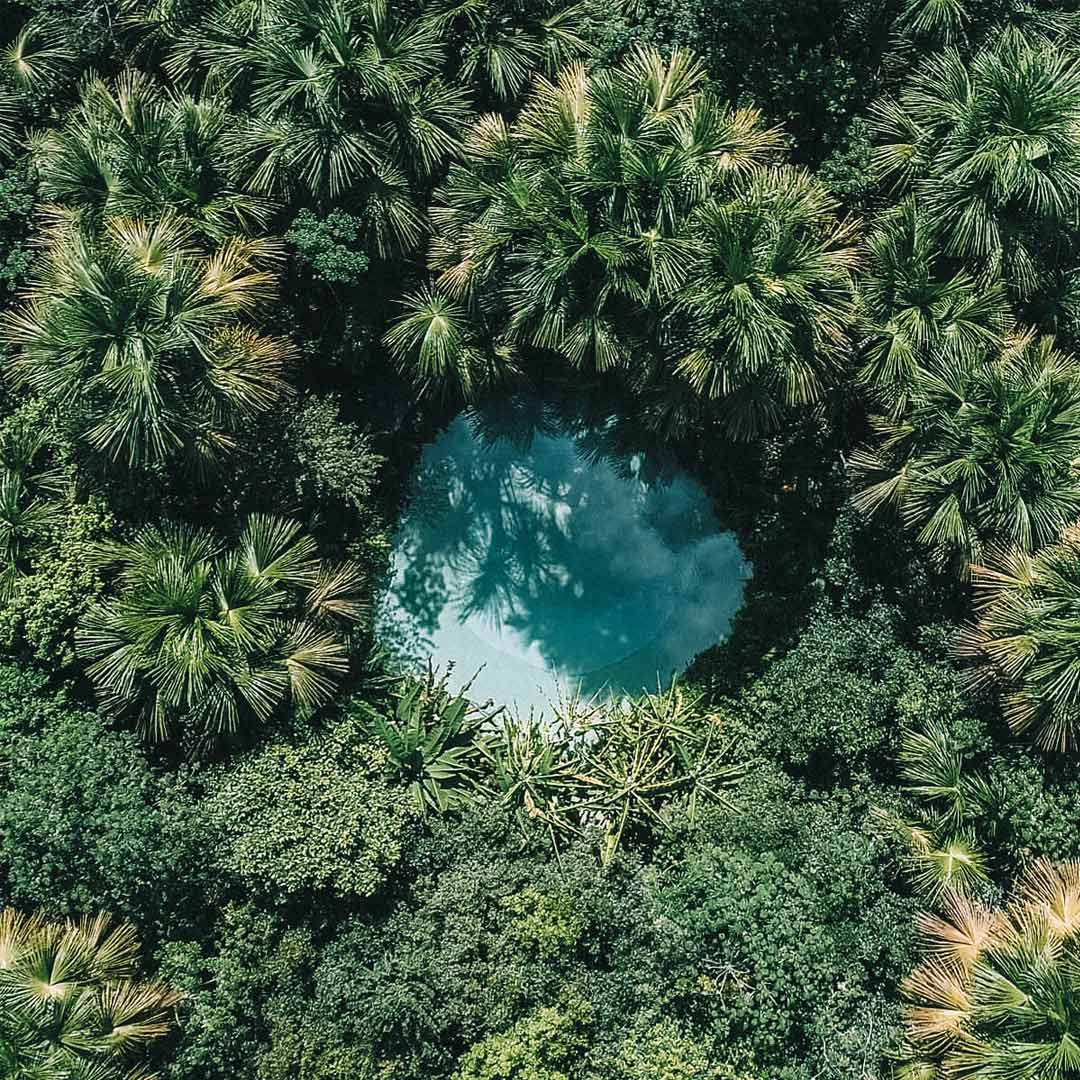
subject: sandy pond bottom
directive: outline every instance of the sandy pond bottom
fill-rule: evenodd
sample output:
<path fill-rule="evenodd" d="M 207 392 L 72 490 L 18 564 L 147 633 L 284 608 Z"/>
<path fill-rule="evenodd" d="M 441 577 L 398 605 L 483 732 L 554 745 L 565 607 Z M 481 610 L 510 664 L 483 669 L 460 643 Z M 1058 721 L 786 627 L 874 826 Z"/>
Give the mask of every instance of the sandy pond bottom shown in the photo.
<path fill-rule="evenodd" d="M 424 452 L 413 483 L 411 500 L 395 540 L 391 582 L 380 611 L 380 632 L 396 651 L 415 663 L 454 664 L 455 685 L 475 675 L 470 696 L 550 715 L 552 703 L 572 693 L 638 692 L 665 683 L 703 649 L 725 638 L 751 572 L 733 533 L 722 529 L 701 486 L 683 473 L 647 482 L 638 456 L 597 456 L 595 439 L 538 410 L 542 423 L 516 424 L 499 435 L 477 415 L 463 412 Z"/>

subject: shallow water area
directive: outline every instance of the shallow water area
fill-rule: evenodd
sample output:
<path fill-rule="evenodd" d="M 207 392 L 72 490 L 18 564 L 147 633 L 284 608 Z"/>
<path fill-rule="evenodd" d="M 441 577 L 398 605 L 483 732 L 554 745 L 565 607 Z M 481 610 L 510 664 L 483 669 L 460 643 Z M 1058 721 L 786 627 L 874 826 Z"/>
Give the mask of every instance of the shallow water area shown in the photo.
<path fill-rule="evenodd" d="M 751 572 L 733 533 L 721 527 L 700 484 L 680 471 L 660 479 L 647 476 L 638 455 L 598 453 L 597 431 L 583 431 L 539 406 L 494 423 L 474 412 L 461 413 L 423 454 L 394 546 L 391 581 L 380 610 L 378 631 L 395 652 L 413 663 L 454 664 L 456 684 L 474 677 L 470 695 L 518 710 L 551 713 L 552 704 L 569 695 L 635 692 L 665 684 L 701 650 L 725 638 Z"/>

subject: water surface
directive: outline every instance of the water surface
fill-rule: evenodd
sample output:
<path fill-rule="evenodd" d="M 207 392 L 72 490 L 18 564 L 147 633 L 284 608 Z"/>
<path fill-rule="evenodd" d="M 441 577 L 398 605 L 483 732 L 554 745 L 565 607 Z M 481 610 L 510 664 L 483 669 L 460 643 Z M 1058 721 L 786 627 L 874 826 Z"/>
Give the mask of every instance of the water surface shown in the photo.
<path fill-rule="evenodd" d="M 474 676 L 472 697 L 550 714 L 551 703 L 570 693 L 636 692 L 665 683 L 699 652 L 726 637 L 750 572 L 732 532 L 722 530 L 700 485 L 681 472 L 659 479 L 647 474 L 638 455 L 598 456 L 596 432 L 582 431 L 535 405 L 523 416 L 507 407 L 501 422 L 464 412 L 424 452 L 413 482 L 412 496 L 395 541 L 391 583 L 380 613 L 380 633 L 402 654 L 415 662 L 454 663 L 456 683 Z"/>

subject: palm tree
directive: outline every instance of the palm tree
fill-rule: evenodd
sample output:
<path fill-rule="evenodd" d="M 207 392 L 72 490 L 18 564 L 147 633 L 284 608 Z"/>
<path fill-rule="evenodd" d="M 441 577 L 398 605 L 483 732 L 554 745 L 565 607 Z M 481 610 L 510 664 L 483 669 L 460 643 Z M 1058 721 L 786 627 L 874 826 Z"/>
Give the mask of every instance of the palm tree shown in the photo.
<path fill-rule="evenodd" d="M 1080 1069 L 1080 1022 L 1073 1004 L 1080 990 L 1080 864 L 1074 861 L 1056 865 L 1040 859 L 1025 872 L 1012 899 L 1000 910 L 954 893 L 944 896 L 941 914 L 925 914 L 917 921 L 925 958 L 903 983 L 905 1044 L 901 1052 L 898 1076 L 908 1080 L 963 1076 L 978 1080 L 1017 1080 L 1037 1076 L 1052 1080 L 1064 1080 Z"/>
<path fill-rule="evenodd" d="M 58 469 L 48 467 L 44 460 L 47 437 L 40 425 L 34 427 L 32 418 L 13 416 L 0 429 L 0 570 L 0 600 L 11 600 L 19 579 L 30 567 L 32 550 L 43 538 L 49 526 L 58 520 L 61 504 L 57 497 L 70 494 L 70 486 Z"/>
<path fill-rule="evenodd" d="M 109 217 L 100 232 L 87 228 L 74 212 L 56 212 L 22 308 L 5 315 L 0 333 L 16 351 L 7 368 L 18 385 L 40 396 L 67 416 L 81 439 L 111 461 L 135 465 L 159 463 L 183 450 L 202 466 L 213 462 L 234 444 L 234 433 L 241 422 L 266 411 L 288 390 L 282 373 L 294 353 L 289 343 L 257 333 L 247 321 L 272 295 L 278 247 L 271 241 L 230 239 L 207 255 L 193 245 L 191 229 L 171 214 L 152 222 Z"/>
<path fill-rule="evenodd" d="M 63 23 L 54 20 L 45 12 L 27 19 L 0 53 L 0 69 L 12 85 L 25 96 L 38 99 L 56 88 L 70 73 L 78 58 L 76 51 L 63 38 Z"/>
<path fill-rule="evenodd" d="M 207 532 L 171 525 L 144 527 L 130 543 L 101 546 L 101 565 L 117 567 L 115 595 L 93 605 L 76 634 L 77 649 L 91 662 L 87 669 L 107 710 L 119 716 L 132 716 L 147 738 L 165 739 L 180 725 L 196 740 L 208 741 L 237 732 L 244 723 L 265 722 L 288 701 L 306 710 L 326 702 L 348 667 L 348 656 L 338 627 L 361 616 L 359 570 L 350 564 L 330 564 L 318 559 L 314 543 L 295 521 L 252 514 L 234 547 L 226 547 Z"/>
<path fill-rule="evenodd" d="M 987 356 L 961 349 L 942 353 L 916 370 L 907 387 L 908 403 L 902 414 L 874 418 L 877 443 L 854 453 L 849 464 L 858 489 L 853 500 L 857 508 L 868 514 L 887 506 L 895 509 L 906 526 L 943 561 L 952 560 L 963 575 L 989 544 L 1011 544 L 1030 552 L 1054 541 L 1064 526 L 1080 514 L 1080 369 L 1074 359 L 1056 350 L 1052 339 L 1028 334 L 1010 340 L 1004 348 Z"/>
<path fill-rule="evenodd" d="M 955 363 L 1000 346 L 1009 320 L 1004 285 L 999 281 L 977 281 L 965 270 L 947 270 L 927 215 L 919 210 L 916 199 L 909 197 L 880 215 L 863 243 L 862 268 L 857 299 L 857 323 L 863 366 L 858 375 L 890 412 L 903 412 L 909 388 L 920 372 L 939 357 Z"/>
<path fill-rule="evenodd" d="M 180 996 L 158 984 L 135 980 L 139 947 L 134 928 L 127 924 L 111 927 L 107 916 L 53 922 L 40 915 L 26 916 L 9 908 L 0 910 L 0 1064 L 9 1080 L 151 1080 L 150 1074 L 133 1060 L 146 1046 L 169 1031 L 169 1011 Z"/>
<path fill-rule="evenodd" d="M 437 0 L 425 14 L 440 30 L 450 58 L 458 58 L 457 68 L 458 78 L 475 84 L 501 102 L 516 98 L 535 74 L 551 75 L 567 64 L 591 52 L 588 40 L 588 17 L 585 3 L 561 8 L 557 0 Z"/>
<path fill-rule="evenodd" d="M 467 399 L 475 398 L 482 389 L 492 387 L 518 370 L 516 349 L 502 342 L 489 348 L 481 341 L 479 328 L 466 306 L 437 288 L 428 285 L 402 298 L 401 305 L 404 313 L 385 335 L 384 341 L 391 352 L 412 375 L 423 393 L 457 390 Z"/>
<path fill-rule="evenodd" d="M 582 64 L 570 65 L 551 80 L 539 78 L 513 124 L 496 115 L 482 117 L 464 139 L 464 156 L 435 195 L 429 264 L 436 280 L 405 300 L 405 314 L 385 340 L 402 365 L 426 381 L 442 376 L 466 393 L 530 361 L 543 365 L 552 357 L 580 371 L 614 374 L 646 397 L 679 399 L 676 383 L 690 396 L 716 403 L 732 431 L 746 435 L 767 423 L 782 406 L 816 401 L 847 352 L 843 329 L 852 305 L 850 229 L 836 221 L 835 204 L 820 185 L 796 169 L 766 168 L 776 162 L 784 139 L 753 110 L 728 108 L 707 90 L 704 67 L 690 54 L 638 48 L 617 67 L 589 73 Z"/>
<path fill-rule="evenodd" d="M 1015 547 L 990 553 L 985 565 L 972 568 L 976 591 L 977 619 L 961 633 L 957 646 L 959 656 L 977 662 L 971 673 L 971 684 L 976 687 L 988 682 L 996 684 L 1003 694 L 1005 716 L 1015 732 L 1033 731 L 1038 744 L 1047 749 L 1062 751 L 1075 747 L 1080 733 L 1080 688 L 1077 659 L 1080 649 L 1080 526 L 1069 525 L 1058 542 L 1035 553 Z"/>
<path fill-rule="evenodd" d="M 319 201 L 355 204 L 366 225 L 368 245 L 381 256 L 416 244 L 425 226 L 421 197 L 424 186 L 458 147 L 458 133 L 469 112 L 465 92 L 441 80 L 445 52 L 437 19 L 404 17 L 385 0 L 269 0 L 254 4 L 239 0 L 220 0 L 193 24 L 186 23 L 166 4 L 142 13 L 169 40 L 167 68 L 177 81 L 230 98 L 236 112 L 245 116 L 228 139 L 233 175 L 251 191 L 268 194 L 301 190 Z"/>
<path fill-rule="evenodd" d="M 878 172 L 914 192 L 948 255 L 964 260 L 976 268 L 998 271 L 1022 299 L 1031 296 L 1044 278 L 1052 255 L 1080 208 L 1080 63 L 1070 51 L 1044 38 L 1011 33 L 967 61 L 952 47 L 922 60 L 897 99 L 886 99 L 877 104 L 873 117 L 879 142 L 874 158 Z"/>
<path fill-rule="evenodd" d="M 0 156 L 14 156 L 22 147 L 23 125 L 31 108 L 54 90 L 74 65 L 76 54 L 63 40 L 58 28 L 47 14 L 40 13 L 28 19 L 0 51 Z"/>
<path fill-rule="evenodd" d="M 265 199 L 239 190 L 229 182 L 224 150 L 228 140 L 230 119 L 221 99 L 175 95 L 144 74 L 128 70 L 110 83 L 95 77 L 83 83 L 79 101 L 61 126 L 49 129 L 32 140 L 31 149 L 43 199 L 92 212 L 96 221 L 113 217 L 153 219 L 172 212 L 200 234 L 216 242 L 258 231 L 267 221 L 270 208 Z"/>
<path fill-rule="evenodd" d="M 942 725 L 931 721 L 924 729 L 907 729 L 902 734 L 898 764 L 899 779 L 905 793 L 915 800 L 915 820 L 877 807 L 872 817 L 903 845 L 902 863 L 910 879 L 924 896 L 934 901 L 943 894 L 969 894 L 984 888 L 989 879 L 986 855 L 976 833 L 976 826 L 993 820 L 1001 795 L 982 772 L 972 770 L 965 761 L 963 751 Z"/>
<path fill-rule="evenodd" d="M 920 37 L 924 36 L 943 41 L 951 41 L 969 21 L 969 15 L 964 0 L 907 0 L 903 11 L 897 21 L 897 28 L 903 32 L 915 35 Z"/>
<path fill-rule="evenodd" d="M 686 281 L 670 303 L 666 331 L 676 370 L 703 399 L 720 402 L 719 416 L 731 435 L 747 439 L 777 426 L 785 408 L 815 404 L 842 373 L 850 355 L 847 332 L 853 313 L 852 271 L 856 260 L 852 226 L 836 219 L 837 202 L 808 173 L 788 168 L 757 170 L 730 200 L 711 200 L 689 215 L 688 234 L 695 238 Z"/>

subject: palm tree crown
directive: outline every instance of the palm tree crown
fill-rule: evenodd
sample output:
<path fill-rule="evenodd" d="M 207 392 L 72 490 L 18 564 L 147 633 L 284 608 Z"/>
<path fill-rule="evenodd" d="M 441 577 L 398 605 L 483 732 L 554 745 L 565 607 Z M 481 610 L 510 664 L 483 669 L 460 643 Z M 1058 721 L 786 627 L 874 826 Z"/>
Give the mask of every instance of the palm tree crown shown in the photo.
<path fill-rule="evenodd" d="M 177 81 L 228 97 L 238 113 L 246 114 L 230 135 L 230 160 L 237 179 L 251 190 L 263 193 L 303 191 L 320 201 L 345 199 L 361 208 L 370 246 L 381 255 L 416 244 L 425 226 L 418 191 L 458 146 L 458 132 L 468 114 L 466 92 L 441 80 L 445 51 L 437 19 L 405 16 L 385 0 L 272 0 L 254 5 L 240 0 L 220 0 L 193 24 L 177 16 L 169 2 L 139 13 L 143 21 L 156 21 L 169 42 L 167 68 Z"/>
<path fill-rule="evenodd" d="M 263 198 L 240 191 L 230 182 L 225 154 L 230 119 L 222 101 L 211 97 L 199 99 L 162 90 L 161 85 L 138 71 L 125 71 L 111 83 L 92 77 L 82 85 L 80 100 L 61 126 L 49 130 L 32 140 L 33 161 L 39 175 L 41 196 L 48 201 L 92 211 L 98 218 L 123 217 L 152 219 L 171 211 L 203 235 L 220 242 L 233 235 L 254 233 L 268 219 L 269 207 Z"/>
<path fill-rule="evenodd" d="M 1034 553 L 1015 548 L 991 553 L 984 566 L 973 567 L 978 609 L 976 621 L 963 632 L 958 643 L 958 654 L 978 662 L 970 677 L 975 685 L 992 680 L 1003 690 L 1005 716 L 1015 731 L 1033 730 L 1040 746 L 1060 751 L 1076 746 L 1080 731 L 1080 674 L 1076 658 L 1080 655 L 1080 526 L 1072 525 L 1065 530 L 1059 542 Z"/>
<path fill-rule="evenodd" d="M 859 487 L 854 504 L 868 514 L 883 506 L 895 506 L 904 524 L 943 559 L 953 559 L 964 574 L 969 564 L 981 558 L 986 543 L 1016 545 L 1021 551 L 1033 551 L 1055 540 L 1063 527 L 1080 516 L 1080 365 L 1056 349 L 1051 338 L 1027 335 L 1010 340 L 1003 348 L 988 355 L 965 351 L 944 352 L 918 369 L 907 385 L 908 405 L 900 415 L 878 416 L 874 421 L 878 442 L 851 455 L 851 468 Z"/>
<path fill-rule="evenodd" d="M 1046 1080 L 1063 1080 L 1080 1070 L 1080 1011 L 1076 1008 L 1080 991 L 1080 863 L 1070 862 L 1056 866 L 1040 859 L 1023 876 L 1014 898 L 1001 910 L 955 894 L 946 895 L 942 915 L 923 914 L 918 923 L 926 960 L 904 981 L 906 1043 L 898 1076 L 905 1080 L 934 1080 L 938 1077 L 971 1077 L 977 1080 L 1006 1077 L 1042 1077 Z"/>
<path fill-rule="evenodd" d="M 585 3 L 561 7 L 558 0 L 436 0 L 426 13 L 445 39 L 449 60 L 458 59 L 458 77 L 470 81 L 502 102 L 512 99 L 522 92 L 534 74 L 552 75 L 560 68 L 591 51 L 587 39 L 587 9 Z"/>
<path fill-rule="evenodd" d="M 273 242 L 231 239 L 207 255 L 194 245 L 190 228 L 170 214 L 154 222 L 109 217 L 100 232 L 86 226 L 73 211 L 56 213 L 22 309 L 7 314 L 2 326 L 3 337 L 18 350 L 8 365 L 14 381 L 70 414 L 81 438 L 111 460 L 133 465 L 159 462 L 183 450 L 205 465 L 231 446 L 238 423 L 271 407 L 287 389 L 282 373 L 293 352 L 286 342 L 257 333 L 246 321 L 273 293 L 274 277 L 270 270 L 279 252 Z"/>
<path fill-rule="evenodd" d="M 696 208 L 688 220 L 688 235 L 695 239 L 686 282 L 673 299 L 664 329 L 677 371 L 701 397 L 721 402 L 720 415 L 727 429 L 737 437 L 749 437 L 778 426 L 784 407 L 814 404 L 841 374 L 849 355 L 847 332 L 853 313 L 851 272 L 856 262 L 852 226 L 835 218 L 836 202 L 809 174 L 788 167 L 758 170 L 727 200 L 712 200 Z"/>
<path fill-rule="evenodd" d="M 891 411 L 903 411 L 908 390 L 920 371 L 940 358 L 952 363 L 999 347 L 1009 321 L 1005 290 L 999 279 L 977 280 L 968 272 L 947 267 L 928 215 L 919 209 L 915 199 L 910 197 L 880 215 L 863 242 L 863 264 L 857 299 L 857 321 L 863 364 L 858 376 Z"/>
<path fill-rule="evenodd" d="M 116 595 L 93 606 L 76 637 L 78 648 L 91 663 L 88 670 L 106 706 L 116 714 L 134 716 L 145 735 L 165 739 L 179 722 L 204 741 L 237 731 L 245 720 L 265 721 L 288 700 L 305 709 L 325 702 L 349 664 L 337 625 L 359 617 L 360 572 L 350 564 L 334 565 L 318 560 L 314 543 L 294 521 L 253 514 L 234 548 L 226 548 L 208 533 L 177 526 L 147 527 L 130 543 L 102 548 L 101 562 L 119 567 Z"/>
<path fill-rule="evenodd" d="M 131 925 L 110 926 L 108 917 L 59 922 L 4 909 L 0 911 L 0 1070 L 12 1080 L 151 1080 L 144 1068 L 131 1064 L 134 1055 L 169 1029 L 168 1012 L 180 996 L 158 984 L 135 981 L 138 942 Z"/>
<path fill-rule="evenodd" d="M 947 253 L 983 266 L 998 267 L 1021 297 L 1031 296 L 1039 282 L 1045 253 L 1056 248 L 1063 226 L 1074 221 L 1080 202 L 1080 64 L 1070 52 L 1041 37 L 1030 39 L 1010 33 L 966 62 L 954 47 L 930 56 L 918 67 L 897 100 L 886 99 L 875 108 L 874 120 L 880 142 L 875 159 L 878 171 L 912 188 L 933 223 Z"/>
<path fill-rule="evenodd" d="M 746 399 L 733 412 L 732 428 L 754 428 L 758 416 L 775 410 L 774 399 L 786 405 L 814 400 L 843 349 L 841 325 L 850 306 L 853 251 L 825 190 L 804 173 L 775 165 L 783 142 L 779 131 L 764 127 L 756 110 L 727 108 L 706 89 L 704 67 L 689 54 L 638 48 L 617 68 L 590 73 L 578 63 L 551 80 L 540 78 L 513 124 L 493 115 L 482 118 L 465 138 L 465 156 L 436 195 L 429 262 L 436 282 L 405 300 L 406 315 L 386 336 L 390 349 L 425 378 L 453 378 L 467 391 L 494 366 L 513 371 L 521 356 L 556 357 L 577 369 L 615 373 L 638 389 L 657 389 L 675 380 L 708 400 Z"/>

